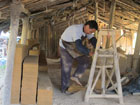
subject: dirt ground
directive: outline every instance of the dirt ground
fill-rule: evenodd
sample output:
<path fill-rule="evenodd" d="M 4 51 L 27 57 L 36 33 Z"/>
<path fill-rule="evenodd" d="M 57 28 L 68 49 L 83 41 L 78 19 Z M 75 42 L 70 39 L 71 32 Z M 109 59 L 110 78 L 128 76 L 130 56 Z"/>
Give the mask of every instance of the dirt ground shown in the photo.
<path fill-rule="evenodd" d="M 119 100 L 117 99 L 90 99 L 88 103 L 85 103 L 84 100 L 85 90 L 81 90 L 81 91 L 74 93 L 76 94 L 68 95 L 62 94 L 60 90 L 61 76 L 61 71 L 60 67 L 61 68 L 59 63 L 58 61 L 60 60 L 53 60 L 47 59 L 48 63 L 48 72 L 54 87 L 54 92 L 53 105 L 119 105 Z M 140 105 L 140 96 L 136 96 L 128 95 L 129 96 L 124 96 L 124 105 Z M 88 80 L 89 72 L 90 71 L 88 68 L 84 74 L 82 80 L 82 82 L 85 86 Z M 72 70 L 72 74 L 74 72 L 75 68 L 75 66 Z"/>
<path fill-rule="evenodd" d="M 82 90 L 71 95 L 66 95 L 61 93 L 60 88 L 61 77 L 60 68 L 59 60 L 55 60 L 47 59 L 48 63 L 48 72 L 50 77 L 53 84 L 54 90 L 53 105 L 119 105 L 119 103 L 118 99 L 90 99 L 88 103 L 87 103 L 83 101 L 85 93 L 85 90 Z M 140 96 L 134 96 L 130 95 L 128 96 L 124 96 L 124 105 L 140 105 Z M 83 75 L 82 82 L 84 84 L 86 84 L 88 79 L 89 71 L 90 70 L 86 70 L 85 74 Z M 0 82 L 1 84 L 3 80 L 3 76 L 4 72 L 1 72 L 0 75 Z M 1 105 L 1 88 L 0 90 L 0 105 Z M 72 70 L 72 74 L 74 72 L 75 68 L 73 68 Z"/>

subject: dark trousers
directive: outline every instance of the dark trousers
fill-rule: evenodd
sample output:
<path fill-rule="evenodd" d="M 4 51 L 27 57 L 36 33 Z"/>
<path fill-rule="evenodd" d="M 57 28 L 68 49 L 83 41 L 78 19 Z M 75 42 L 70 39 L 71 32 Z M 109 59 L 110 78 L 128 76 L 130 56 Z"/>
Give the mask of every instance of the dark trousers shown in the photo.
<path fill-rule="evenodd" d="M 66 90 L 69 86 L 69 84 L 71 73 L 72 65 L 74 58 L 63 48 L 60 47 L 61 59 L 61 86 L 62 92 Z M 89 63 L 89 57 L 85 56 L 82 56 L 75 58 L 77 60 L 78 64 L 78 66 L 73 75 L 73 76 L 77 76 L 83 74 L 87 67 L 88 67 Z"/>

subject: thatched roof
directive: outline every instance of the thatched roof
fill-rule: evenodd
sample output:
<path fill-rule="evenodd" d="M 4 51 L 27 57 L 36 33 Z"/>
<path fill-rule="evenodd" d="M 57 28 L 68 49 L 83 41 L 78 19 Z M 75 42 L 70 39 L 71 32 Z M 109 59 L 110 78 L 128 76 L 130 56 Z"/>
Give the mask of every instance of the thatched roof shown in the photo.
<path fill-rule="evenodd" d="M 21 1 L 24 6 L 29 12 L 30 13 L 29 16 L 31 20 L 37 24 L 40 24 L 45 22 L 46 21 L 50 21 L 56 23 L 56 24 L 61 21 L 66 21 L 74 15 L 78 13 L 75 12 L 80 11 L 78 16 L 82 16 L 84 18 L 83 16 L 86 14 L 91 14 L 95 15 L 95 0 L 21 0 Z M 114 26 L 118 28 L 122 27 L 128 29 L 136 30 L 138 25 L 138 23 L 140 20 L 140 0 L 116 0 L 116 6 L 115 13 Z M 0 0 L 0 30 L 7 29 L 8 26 L 9 28 L 10 16 L 10 6 L 11 0 Z M 110 10 L 111 6 L 111 1 L 113 0 L 98 0 L 99 2 L 99 14 L 98 18 L 104 22 L 108 23 L 109 21 Z M 85 9 L 82 8 L 86 8 L 86 11 L 84 13 Z"/>

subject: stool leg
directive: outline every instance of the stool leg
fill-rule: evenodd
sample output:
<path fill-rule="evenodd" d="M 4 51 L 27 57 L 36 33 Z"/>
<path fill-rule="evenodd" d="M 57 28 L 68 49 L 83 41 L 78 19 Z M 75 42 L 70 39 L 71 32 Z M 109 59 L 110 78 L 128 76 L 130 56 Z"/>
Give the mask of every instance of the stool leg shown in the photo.
<path fill-rule="evenodd" d="M 101 72 L 101 68 L 98 73 L 94 82 L 91 89 L 90 94 L 91 95 L 95 87 L 100 76 L 102 71 Z"/>
<path fill-rule="evenodd" d="M 88 83 L 86 92 L 84 101 L 87 102 L 89 101 L 89 97 L 91 92 L 91 89 L 93 81 L 95 70 L 96 69 L 91 69 L 91 70 Z"/>
<path fill-rule="evenodd" d="M 122 87 L 121 83 L 120 74 L 119 67 L 117 66 L 118 64 L 117 63 L 119 62 L 115 61 L 115 69 L 116 79 L 118 84 L 117 88 L 118 86 L 118 92 L 120 104 L 123 104 L 124 103 L 123 100 Z"/>
<path fill-rule="evenodd" d="M 105 67 L 103 65 L 102 70 L 102 94 L 105 95 Z"/>

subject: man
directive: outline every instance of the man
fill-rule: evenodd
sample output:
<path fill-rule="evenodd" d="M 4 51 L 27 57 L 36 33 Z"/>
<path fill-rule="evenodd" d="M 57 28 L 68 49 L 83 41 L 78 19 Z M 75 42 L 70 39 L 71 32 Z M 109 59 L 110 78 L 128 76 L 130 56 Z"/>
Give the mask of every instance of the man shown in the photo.
<path fill-rule="evenodd" d="M 82 85 L 79 80 L 87 67 L 88 67 L 89 63 L 89 56 L 93 56 L 93 52 L 88 49 L 87 47 L 82 44 L 82 41 L 87 37 L 91 43 L 94 47 L 94 48 L 96 47 L 96 43 L 97 41 L 95 37 L 94 37 L 92 33 L 94 33 L 97 29 L 98 31 L 98 25 L 95 20 L 90 20 L 84 24 L 74 25 L 70 26 L 65 30 L 60 39 L 59 46 L 60 46 L 61 62 L 61 89 L 62 93 L 66 93 L 68 89 L 69 85 L 69 83 L 70 79 L 80 85 Z M 78 66 L 76 70 L 72 76 L 71 77 L 71 73 L 72 63 L 74 59 L 76 59 L 78 63 Z"/>

